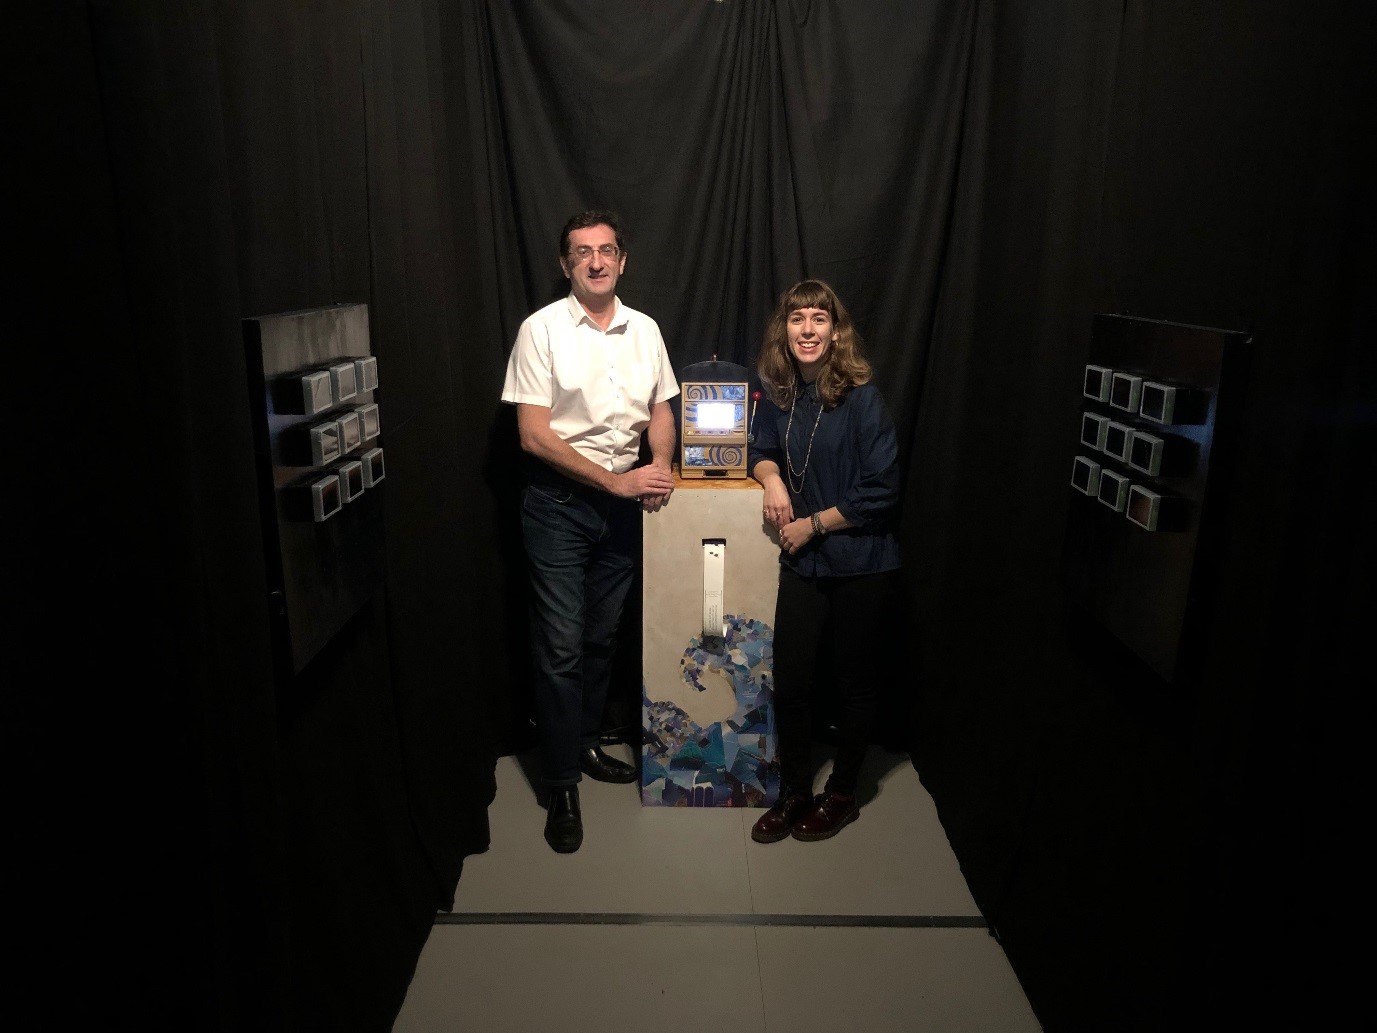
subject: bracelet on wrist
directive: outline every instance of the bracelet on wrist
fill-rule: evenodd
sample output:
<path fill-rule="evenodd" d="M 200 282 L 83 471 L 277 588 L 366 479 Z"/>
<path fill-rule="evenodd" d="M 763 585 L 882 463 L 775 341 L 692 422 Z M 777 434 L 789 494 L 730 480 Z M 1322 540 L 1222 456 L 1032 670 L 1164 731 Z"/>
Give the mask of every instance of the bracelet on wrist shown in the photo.
<path fill-rule="evenodd" d="M 815 512 L 811 515 L 811 525 L 814 536 L 822 536 L 825 532 L 825 528 L 823 527 L 819 513 Z"/>

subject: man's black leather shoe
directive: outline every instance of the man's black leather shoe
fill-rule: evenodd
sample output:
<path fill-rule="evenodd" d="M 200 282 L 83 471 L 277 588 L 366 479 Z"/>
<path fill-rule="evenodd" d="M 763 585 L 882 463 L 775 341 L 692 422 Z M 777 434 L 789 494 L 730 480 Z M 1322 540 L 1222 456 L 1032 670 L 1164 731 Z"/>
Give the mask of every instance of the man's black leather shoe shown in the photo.
<path fill-rule="evenodd" d="M 581 846 L 583 831 L 577 785 L 551 788 L 544 834 L 547 842 L 554 851 L 561 853 L 573 853 Z"/>
<path fill-rule="evenodd" d="M 637 771 L 635 767 L 609 756 L 598 746 L 580 748 L 578 755 L 578 764 L 581 771 L 595 780 L 612 783 L 631 783 L 637 780 Z"/>

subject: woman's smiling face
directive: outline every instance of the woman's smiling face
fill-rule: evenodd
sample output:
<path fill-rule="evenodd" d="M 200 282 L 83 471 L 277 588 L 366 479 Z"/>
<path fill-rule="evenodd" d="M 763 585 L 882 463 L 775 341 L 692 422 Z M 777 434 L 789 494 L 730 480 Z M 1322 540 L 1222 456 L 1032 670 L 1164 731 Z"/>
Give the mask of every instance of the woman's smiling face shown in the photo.
<path fill-rule="evenodd" d="M 791 309 L 786 322 L 790 350 L 805 379 L 810 382 L 817 374 L 832 342 L 836 340 L 837 334 L 833 327 L 832 317 L 826 310 L 818 308 Z"/>

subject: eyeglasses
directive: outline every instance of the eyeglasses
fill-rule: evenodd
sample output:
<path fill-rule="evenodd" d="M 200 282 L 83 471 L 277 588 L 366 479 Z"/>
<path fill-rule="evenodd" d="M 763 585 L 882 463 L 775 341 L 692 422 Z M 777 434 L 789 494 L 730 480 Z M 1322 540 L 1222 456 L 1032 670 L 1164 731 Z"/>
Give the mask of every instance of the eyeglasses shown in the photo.
<path fill-rule="evenodd" d="M 595 251 L 604 259 L 612 260 L 622 254 L 622 249 L 612 244 L 605 244 L 596 248 L 586 245 L 572 247 L 569 251 L 569 256 L 573 258 L 579 263 L 590 260 Z"/>

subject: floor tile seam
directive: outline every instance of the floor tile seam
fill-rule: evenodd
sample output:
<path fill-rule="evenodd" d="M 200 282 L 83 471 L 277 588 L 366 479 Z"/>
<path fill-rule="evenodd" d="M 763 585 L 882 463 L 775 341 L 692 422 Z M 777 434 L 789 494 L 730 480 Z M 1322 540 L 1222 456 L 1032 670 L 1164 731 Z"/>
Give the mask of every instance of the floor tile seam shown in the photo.
<path fill-rule="evenodd" d="M 755 823 L 755 818 L 748 822 L 743 814 L 740 827 L 742 849 L 745 865 L 745 883 L 749 904 L 753 913 L 757 905 L 755 879 L 755 867 L 752 863 L 753 856 L 751 833 Z"/>
<path fill-rule="evenodd" d="M 755 956 L 755 967 L 757 998 L 757 1003 L 759 1010 L 759 1024 L 758 1029 L 763 1033 L 769 1033 L 769 1012 L 767 1006 L 768 997 L 763 962 L 764 951 L 760 939 L 760 927 L 753 927 L 750 934 Z"/>
<path fill-rule="evenodd" d="M 608 912 L 440 912 L 435 917 L 435 925 L 472 925 L 639 926 L 662 925 L 768 927 L 884 928 L 989 928 L 985 917 L 976 915 L 880 915 L 846 914 L 744 913 Z"/>

